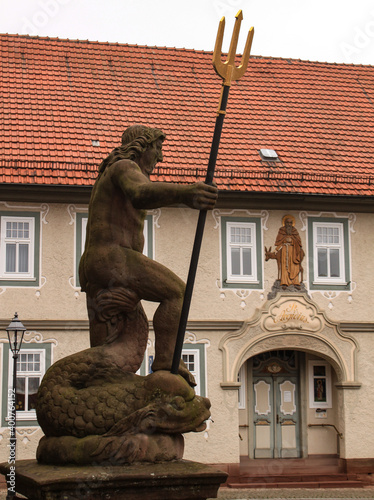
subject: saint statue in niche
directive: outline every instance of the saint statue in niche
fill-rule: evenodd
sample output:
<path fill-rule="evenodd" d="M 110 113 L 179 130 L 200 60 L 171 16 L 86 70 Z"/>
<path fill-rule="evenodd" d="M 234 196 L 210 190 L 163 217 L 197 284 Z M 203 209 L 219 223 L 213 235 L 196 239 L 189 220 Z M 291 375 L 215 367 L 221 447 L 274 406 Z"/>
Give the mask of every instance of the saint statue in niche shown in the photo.
<path fill-rule="evenodd" d="M 292 285 L 299 289 L 303 280 L 303 269 L 301 264 L 305 254 L 302 246 L 301 239 L 295 225 L 295 218 L 291 215 L 285 215 L 282 220 L 282 226 L 278 232 L 275 243 L 275 250 L 265 248 L 265 260 L 276 259 L 278 266 L 278 279 L 282 288 L 285 289 Z"/>

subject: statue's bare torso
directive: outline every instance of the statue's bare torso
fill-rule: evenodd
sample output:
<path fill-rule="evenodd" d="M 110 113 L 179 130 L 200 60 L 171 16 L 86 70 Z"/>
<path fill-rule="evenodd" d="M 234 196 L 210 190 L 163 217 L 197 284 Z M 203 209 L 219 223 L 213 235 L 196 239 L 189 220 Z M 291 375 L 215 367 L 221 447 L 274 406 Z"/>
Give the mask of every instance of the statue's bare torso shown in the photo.
<path fill-rule="evenodd" d="M 151 182 L 149 177 L 157 162 L 162 160 L 162 138 L 151 143 L 141 155 L 134 161 L 126 159 L 116 161 L 101 172 L 95 184 L 90 201 L 85 250 L 80 263 L 80 283 L 96 313 L 99 311 L 100 320 L 103 326 L 127 320 L 138 307 L 140 300 L 160 302 L 153 319 L 156 341 L 155 360 L 152 367 L 153 371 L 170 369 L 183 299 L 185 286 L 182 280 L 170 270 L 161 264 L 143 255 L 144 238 L 143 233 L 145 216 L 147 210 L 175 204 L 184 204 L 195 209 L 210 209 L 214 207 L 217 196 L 217 189 L 201 182 L 190 185 L 182 185 L 169 183 Z M 97 328 L 90 325 L 91 345 L 100 345 L 107 338 L 101 326 Z M 107 310 L 107 318 L 100 313 L 101 309 Z M 188 379 L 187 371 L 182 368 L 181 373 Z M 135 330 L 131 335 L 137 335 Z"/>

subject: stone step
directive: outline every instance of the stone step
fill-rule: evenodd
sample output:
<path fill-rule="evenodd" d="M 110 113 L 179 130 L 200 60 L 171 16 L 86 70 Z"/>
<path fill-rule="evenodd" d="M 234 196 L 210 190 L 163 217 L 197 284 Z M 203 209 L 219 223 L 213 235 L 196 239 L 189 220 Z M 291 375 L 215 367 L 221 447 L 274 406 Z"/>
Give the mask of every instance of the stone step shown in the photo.
<path fill-rule="evenodd" d="M 255 459 L 251 459 L 242 456 L 240 460 L 241 464 L 248 466 L 260 466 L 272 464 L 284 463 L 290 466 L 311 466 L 315 465 L 319 466 L 334 465 L 339 465 L 339 458 L 335 456 L 311 456 L 304 458 L 282 458 L 284 459 L 277 458 L 273 459 L 267 458 L 261 459 L 257 458 Z"/>
<path fill-rule="evenodd" d="M 245 483 L 241 482 L 229 482 L 227 485 L 228 488 L 239 489 L 251 489 L 274 488 L 320 488 L 362 488 L 365 486 L 365 482 L 350 480 L 344 481 L 327 481 L 311 482 L 303 481 L 281 482 L 249 482 Z"/>
<path fill-rule="evenodd" d="M 297 482 L 316 482 L 339 481 L 346 481 L 350 479 L 347 475 L 343 473 L 335 474 L 312 474 L 308 473 L 304 474 L 298 474 L 286 473 L 288 474 L 263 475 L 265 474 L 259 475 L 245 474 L 236 479 L 237 482 L 246 482 L 244 483 L 253 482 Z M 351 478 L 356 481 L 356 477 Z"/>
<path fill-rule="evenodd" d="M 336 466 L 318 466 L 310 467 L 302 466 L 296 467 L 292 466 L 274 467 L 271 466 L 267 467 L 240 467 L 241 475 L 250 476 L 263 476 L 272 475 L 270 476 L 290 474 L 295 475 L 299 474 L 324 475 L 338 474 L 343 473 L 340 467 Z"/>
<path fill-rule="evenodd" d="M 313 457 L 294 459 L 249 459 L 245 457 L 241 457 L 240 466 L 240 471 L 241 475 L 273 475 L 296 474 L 337 474 L 343 472 L 339 459 L 335 456 L 331 457 L 322 457 L 317 456 Z"/>

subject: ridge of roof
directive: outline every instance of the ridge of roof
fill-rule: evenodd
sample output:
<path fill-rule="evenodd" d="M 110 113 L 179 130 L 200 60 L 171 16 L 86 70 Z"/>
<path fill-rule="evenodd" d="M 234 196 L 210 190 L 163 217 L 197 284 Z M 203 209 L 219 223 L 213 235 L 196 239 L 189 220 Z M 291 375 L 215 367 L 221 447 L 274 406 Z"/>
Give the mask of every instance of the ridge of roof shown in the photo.
<path fill-rule="evenodd" d="M 18 34 L 0 33 L 0 37 L 6 36 L 10 37 L 19 38 L 31 39 L 44 41 L 65 42 L 81 44 L 96 44 L 104 46 L 122 47 L 135 48 L 178 51 L 205 54 L 213 54 L 213 50 L 193 49 L 181 47 L 134 44 L 127 43 L 92 40 L 75 39 L 54 37 L 23 34 Z M 284 61 L 290 64 L 295 63 L 307 63 L 315 65 L 341 66 L 344 67 L 373 67 L 374 65 L 366 64 L 342 63 L 323 61 L 310 60 L 297 58 L 255 55 L 250 54 L 251 59 L 275 61 Z"/>
<path fill-rule="evenodd" d="M 65 43 L 63 42 L 86 44 L 96 44 L 104 46 L 112 46 L 121 47 L 153 49 L 165 50 L 173 50 L 189 52 L 201 53 L 208 54 L 212 54 L 214 50 L 208 51 L 204 50 L 163 46 L 122 43 L 123 42 L 111 42 L 107 41 L 75 39 L 43 36 L 23 34 L 18 34 L 0 33 L 0 37 L 6 36 L 10 37 L 19 38 L 23 38 L 37 40 L 58 42 Z"/>

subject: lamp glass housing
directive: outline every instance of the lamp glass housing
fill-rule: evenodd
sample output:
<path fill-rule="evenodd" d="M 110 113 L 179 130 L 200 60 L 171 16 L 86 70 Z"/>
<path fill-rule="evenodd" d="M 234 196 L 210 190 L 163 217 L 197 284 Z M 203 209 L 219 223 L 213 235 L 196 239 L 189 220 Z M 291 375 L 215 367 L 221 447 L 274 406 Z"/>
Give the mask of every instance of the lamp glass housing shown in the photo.
<path fill-rule="evenodd" d="M 13 319 L 9 325 L 6 329 L 11 350 L 14 355 L 17 355 L 20 351 L 23 339 L 24 333 L 27 330 L 19 319 L 16 312 Z"/>

